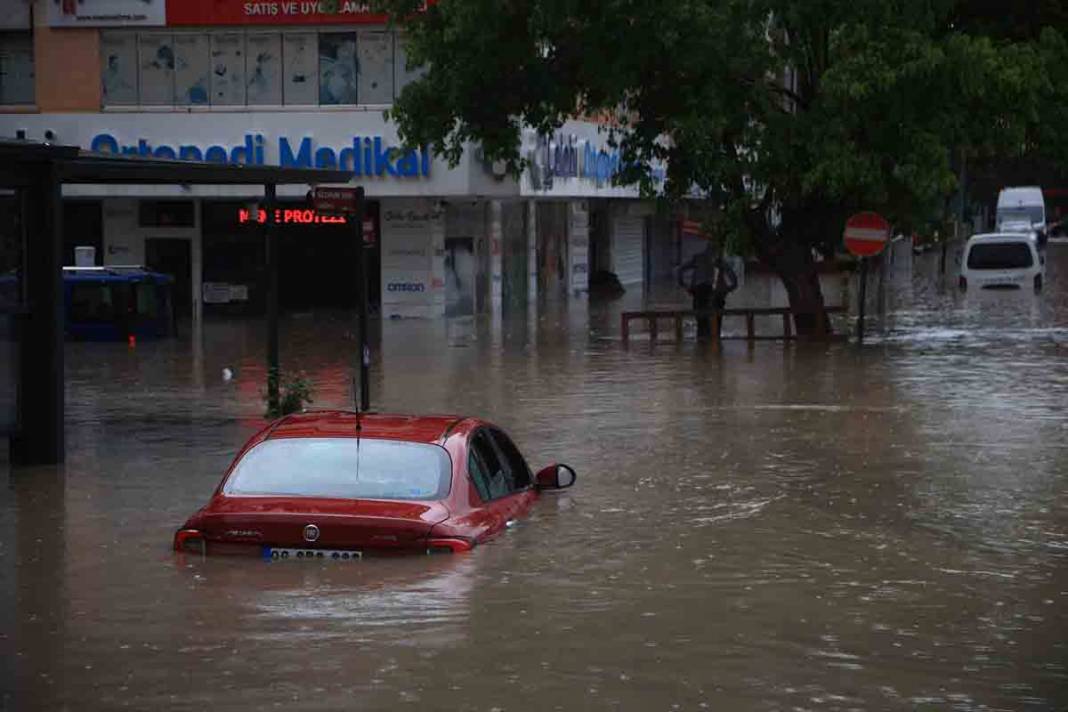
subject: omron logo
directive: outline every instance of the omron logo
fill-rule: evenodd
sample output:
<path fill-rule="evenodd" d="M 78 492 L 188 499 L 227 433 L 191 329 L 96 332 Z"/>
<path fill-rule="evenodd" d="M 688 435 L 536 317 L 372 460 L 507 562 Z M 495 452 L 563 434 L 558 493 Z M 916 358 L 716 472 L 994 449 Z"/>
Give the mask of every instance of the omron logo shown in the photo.
<path fill-rule="evenodd" d="M 387 292 L 425 292 L 425 285 L 422 283 L 391 283 L 387 285 Z"/>

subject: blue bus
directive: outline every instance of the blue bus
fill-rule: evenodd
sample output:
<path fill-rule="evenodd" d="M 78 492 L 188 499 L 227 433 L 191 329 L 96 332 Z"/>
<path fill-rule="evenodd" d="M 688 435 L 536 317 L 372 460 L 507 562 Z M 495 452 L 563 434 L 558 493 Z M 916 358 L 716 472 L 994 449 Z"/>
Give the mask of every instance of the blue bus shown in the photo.
<path fill-rule="evenodd" d="M 109 266 L 105 267 L 63 267 L 63 284 L 65 311 L 65 332 L 69 339 L 94 341 L 126 341 L 132 336 L 141 339 L 163 338 L 176 334 L 175 307 L 173 299 L 173 276 L 152 272 L 138 266 Z"/>

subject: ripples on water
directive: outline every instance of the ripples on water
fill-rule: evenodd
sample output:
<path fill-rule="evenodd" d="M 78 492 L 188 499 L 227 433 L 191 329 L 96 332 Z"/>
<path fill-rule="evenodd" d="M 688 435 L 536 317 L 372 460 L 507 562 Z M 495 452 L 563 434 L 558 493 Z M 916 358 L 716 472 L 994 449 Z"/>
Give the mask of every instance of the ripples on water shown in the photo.
<path fill-rule="evenodd" d="M 10 474 L 0 512 L 5 704 L 13 709 L 205 708 L 420 709 L 1051 709 L 1068 702 L 1068 498 L 1066 490 L 1068 291 L 1062 284 L 1068 253 L 1054 251 L 1046 293 L 958 293 L 922 264 L 893 284 L 867 347 L 728 343 L 719 351 L 683 344 L 618 343 L 615 305 L 549 310 L 504 321 L 388 322 L 372 381 L 382 410 L 475 413 L 508 427 L 536 467 L 561 459 L 580 471 L 575 489 L 543 499 L 529 519 L 471 556 L 364 561 L 350 566 L 269 565 L 257 560 L 178 560 L 167 550 L 172 529 L 207 498 L 239 444 L 261 424 L 262 325 L 208 323 L 202 350 L 180 343 L 68 346 L 69 461 L 64 469 Z M 353 339 L 345 315 L 287 319 L 283 364 L 298 364 L 318 384 L 317 407 L 348 405 Z"/>

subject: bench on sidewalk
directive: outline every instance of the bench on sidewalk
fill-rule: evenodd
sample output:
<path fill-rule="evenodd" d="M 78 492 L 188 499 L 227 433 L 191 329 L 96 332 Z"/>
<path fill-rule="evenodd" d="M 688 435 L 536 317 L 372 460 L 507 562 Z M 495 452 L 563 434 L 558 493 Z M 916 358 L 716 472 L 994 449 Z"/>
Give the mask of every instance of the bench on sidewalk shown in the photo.
<path fill-rule="evenodd" d="M 700 312 L 692 310 L 661 310 L 629 311 L 621 313 L 621 335 L 624 342 L 630 341 L 630 322 L 636 320 L 646 322 L 651 341 L 656 341 L 659 334 L 659 321 L 664 320 L 673 320 L 676 341 L 681 341 L 683 337 L 683 323 L 685 319 L 709 318 L 712 322 L 712 333 L 720 333 L 720 323 L 726 316 L 744 316 L 746 320 L 746 336 L 720 336 L 721 339 L 778 340 L 795 338 L 793 326 L 793 311 L 788 307 L 782 308 L 732 308 Z M 755 329 L 755 321 L 757 316 L 781 316 L 784 333 L 777 336 L 762 335 L 758 336 Z M 846 313 L 847 309 L 841 306 L 829 306 L 824 309 L 828 315 Z"/>

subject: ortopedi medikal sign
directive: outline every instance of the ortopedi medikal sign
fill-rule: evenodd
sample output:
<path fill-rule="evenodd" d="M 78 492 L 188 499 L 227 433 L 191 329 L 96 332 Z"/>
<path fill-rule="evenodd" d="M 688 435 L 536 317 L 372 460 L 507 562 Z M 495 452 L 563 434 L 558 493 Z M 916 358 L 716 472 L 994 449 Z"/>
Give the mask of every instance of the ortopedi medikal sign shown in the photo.
<path fill-rule="evenodd" d="M 282 135 L 272 144 L 261 134 L 246 134 L 242 143 L 235 145 L 203 145 L 191 144 L 171 145 L 151 142 L 144 138 L 138 138 L 136 143 L 126 143 L 110 133 L 100 133 L 93 137 L 89 149 L 100 153 L 247 165 L 278 165 L 282 167 L 331 169 L 352 171 L 357 177 L 430 178 L 431 156 L 428 147 L 421 150 L 404 150 L 388 143 L 380 136 L 352 136 L 351 144 L 339 148 L 317 145 L 313 137 L 306 136 L 296 141 Z"/>

